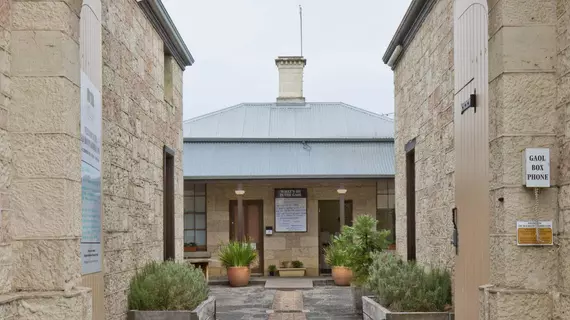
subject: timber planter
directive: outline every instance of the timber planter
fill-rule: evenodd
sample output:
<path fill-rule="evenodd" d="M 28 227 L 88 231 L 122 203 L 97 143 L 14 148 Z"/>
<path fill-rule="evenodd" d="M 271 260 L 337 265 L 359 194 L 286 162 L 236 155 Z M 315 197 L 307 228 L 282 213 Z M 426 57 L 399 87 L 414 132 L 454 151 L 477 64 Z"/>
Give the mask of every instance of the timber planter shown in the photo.
<path fill-rule="evenodd" d="M 385 308 L 371 297 L 369 296 L 362 296 L 362 303 L 363 319 L 366 320 L 454 320 L 454 314 L 447 312 L 392 312 Z"/>
<path fill-rule="evenodd" d="M 128 312 L 127 320 L 132 320 L 212 320 L 216 319 L 216 302 L 215 297 L 210 297 L 204 301 L 193 310 L 189 311 L 182 310 L 178 311 L 144 311 L 132 310 Z"/>

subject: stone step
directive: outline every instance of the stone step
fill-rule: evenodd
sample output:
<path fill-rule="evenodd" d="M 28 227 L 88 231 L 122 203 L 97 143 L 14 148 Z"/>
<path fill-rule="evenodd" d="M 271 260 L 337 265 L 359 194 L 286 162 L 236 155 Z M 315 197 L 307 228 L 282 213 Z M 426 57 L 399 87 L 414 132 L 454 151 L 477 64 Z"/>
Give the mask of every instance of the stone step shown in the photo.
<path fill-rule="evenodd" d="M 313 289 L 313 280 L 304 278 L 275 278 L 273 279 L 268 279 L 265 284 L 265 289 L 286 290 L 294 290 Z"/>

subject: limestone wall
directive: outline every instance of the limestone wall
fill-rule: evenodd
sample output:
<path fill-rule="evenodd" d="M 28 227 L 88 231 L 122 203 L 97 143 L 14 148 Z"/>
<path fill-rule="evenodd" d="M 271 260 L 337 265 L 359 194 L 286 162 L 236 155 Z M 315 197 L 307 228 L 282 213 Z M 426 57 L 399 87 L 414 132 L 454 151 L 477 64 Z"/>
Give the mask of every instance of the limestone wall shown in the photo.
<path fill-rule="evenodd" d="M 135 269 L 151 259 L 163 260 L 163 146 L 175 149 L 175 195 L 176 255 L 179 260 L 183 255 L 182 234 L 182 70 L 172 58 L 164 55 L 163 42 L 145 16 L 135 0 L 103 0 L 102 18 L 103 22 L 103 141 L 102 172 L 103 176 L 104 286 L 105 306 L 92 311 L 92 292 L 82 286 L 80 257 L 81 217 L 81 194 L 79 18 L 82 1 L 54 0 L 50 1 L 0 0 L 0 314 L 2 319 L 38 318 L 45 319 L 124 319 L 127 309 L 127 287 Z M 164 92 L 165 80 L 172 91 Z"/>
<path fill-rule="evenodd" d="M 298 260 L 302 261 L 307 269 L 307 276 L 318 276 L 319 260 L 318 200 L 335 200 L 339 199 L 337 192 L 340 183 L 330 182 L 304 181 L 292 181 L 271 183 L 257 182 L 247 183 L 243 185 L 245 192 L 244 200 L 263 200 L 264 226 L 274 226 L 274 188 L 307 188 L 308 196 L 307 202 L 308 232 L 304 233 L 275 233 L 271 236 L 264 236 L 264 266 L 266 275 L 269 264 L 279 266 L 281 261 L 287 261 Z M 237 185 L 228 183 L 212 183 L 207 185 L 207 245 L 214 261 L 211 271 L 211 276 L 217 276 L 226 273 L 217 260 L 217 251 L 220 243 L 229 241 L 229 201 L 237 199 L 234 191 Z M 346 200 L 353 200 L 353 217 L 365 214 L 376 216 L 376 180 L 364 180 L 362 181 L 351 181 L 343 183 L 347 190 Z"/>
<path fill-rule="evenodd" d="M 454 206 L 454 136 L 453 113 L 454 90 L 453 65 L 453 0 L 439 0 L 427 17 L 422 26 L 402 55 L 394 71 L 396 134 L 395 146 L 396 158 L 396 216 L 397 252 L 403 257 L 407 257 L 406 176 L 406 143 L 415 138 L 416 196 L 416 245 L 417 259 L 420 263 L 441 265 L 452 269 L 454 264 L 454 248 L 450 245 L 452 228 L 451 211 Z"/>
<path fill-rule="evenodd" d="M 140 8 L 135 0 L 103 0 L 102 20 L 103 28 L 103 160 L 103 216 L 105 264 L 105 319 L 123 319 L 127 309 L 126 294 L 130 278 L 134 275 L 136 268 L 151 260 L 163 260 L 163 149 L 165 145 L 175 150 L 175 192 L 176 258 L 183 259 L 183 230 L 182 223 L 183 201 L 182 144 L 182 71 L 172 57 L 164 57 L 163 42 Z M 170 94 L 164 90 L 164 80 L 170 76 L 172 85 Z"/>
<path fill-rule="evenodd" d="M 8 124 L 8 114 L 10 106 L 10 100 L 11 94 L 10 87 L 11 75 L 10 71 L 11 61 L 11 50 L 10 46 L 11 30 L 11 0 L 2 0 L 0 3 L 0 295 L 11 291 L 12 281 L 12 253 L 10 225 L 10 217 L 11 213 L 10 206 L 10 188 L 12 177 L 12 157 L 9 139 Z"/>

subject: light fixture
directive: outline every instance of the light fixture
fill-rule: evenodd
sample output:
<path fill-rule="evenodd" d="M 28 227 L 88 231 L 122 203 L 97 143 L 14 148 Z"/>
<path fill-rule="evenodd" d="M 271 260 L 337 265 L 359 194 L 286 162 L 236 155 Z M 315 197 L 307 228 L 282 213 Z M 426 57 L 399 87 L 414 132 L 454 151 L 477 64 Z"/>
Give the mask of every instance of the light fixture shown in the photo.
<path fill-rule="evenodd" d="M 245 190 L 243 188 L 241 184 L 239 184 L 237 189 L 235 190 L 235 194 L 238 196 L 243 196 L 245 194 Z"/>
<path fill-rule="evenodd" d="M 337 188 L 337 192 L 339 195 L 343 195 L 347 193 L 347 189 L 345 189 L 345 188 L 341 186 L 338 190 Z"/>

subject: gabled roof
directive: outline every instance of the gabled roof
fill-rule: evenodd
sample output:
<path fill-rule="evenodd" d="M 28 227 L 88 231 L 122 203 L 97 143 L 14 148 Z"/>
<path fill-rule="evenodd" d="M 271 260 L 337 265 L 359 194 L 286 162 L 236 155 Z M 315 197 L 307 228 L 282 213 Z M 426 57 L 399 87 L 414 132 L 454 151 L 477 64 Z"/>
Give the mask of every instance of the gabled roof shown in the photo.
<path fill-rule="evenodd" d="M 244 103 L 202 116 L 185 121 L 183 126 L 185 141 L 249 141 L 262 140 L 297 141 L 310 140 L 337 141 L 394 140 L 394 120 L 341 102 L 333 103 L 307 103 Z"/>

